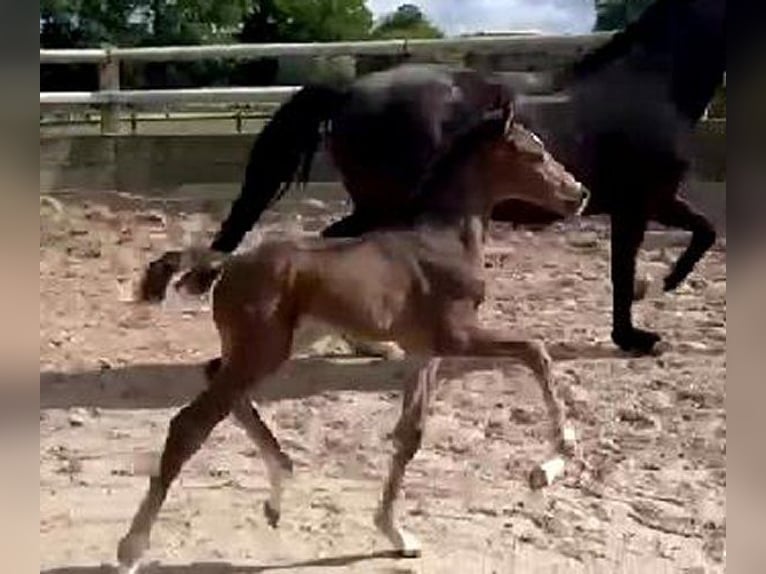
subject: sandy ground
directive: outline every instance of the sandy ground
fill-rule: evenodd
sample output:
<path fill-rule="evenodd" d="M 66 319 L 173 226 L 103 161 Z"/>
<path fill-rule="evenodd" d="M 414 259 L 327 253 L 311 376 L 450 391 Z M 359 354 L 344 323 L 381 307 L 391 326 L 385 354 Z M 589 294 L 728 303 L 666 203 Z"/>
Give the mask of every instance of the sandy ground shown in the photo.
<path fill-rule="evenodd" d="M 296 463 L 296 476 L 287 488 L 281 528 L 271 531 L 260 510 L 268 485 L 260 458 L 242 430 L 226 420 L 184 469 L 156 525 L 146 572 L 161 574 L 287 572 L 464 573 L 561 572 L 724 572 L 725 508 L 726 253 L 719 244 L 678 292 L 636 306 L 637 322 L 661 330 L 669 347 L 660 357 L 584 359 L 556 364 L 586 457 L 596 471 L 590 479 L 572 472 L 539 495 L 527 488 L 527 472 L 546 455 L 547 420 L 539 391 L 528 371 L 498 362 L 458 362 L 445 366 L 423 446 L 408 469 L 400 511 L 403 521 L 424 543 L 423 557 L 409 561 L 391 557 L 388 544 L 374 529 L 371 518 L 392 451 L 387 436 L 398 416 L 400 380 L 408 374 L 408 363 L 386 363 L 316 357 L 294 361 L 261 392 L 262 412 Z M 92 574 L 112 571 L 116 544 L 128 525 L 147 483 L 133 468 L 137 455 L 160 449 L 171 416 L 202 387 L 200 364 L 216 354 L 217 340 L 207 305 L 173 300 L 163 307 L 140 307 L 124 302 L 130 283 L 147 260 L 165 248 L 203 235 L 214 227 L 208 217 L 115 209 L 94 202 L 57 204 L 41 201 L 40 290 L 40 570 L 46 574 Z M 485 320 L 552 341 L 609 342 L 611 293 L 608 277 L 608 229 L 600 222 L 575 222 L 535 233 L 493 228 L 489 299 L 481 311 Z M 338 210 L 339 206 L 307 199 L 302 214 L 268 214 L 265 234 L 315 232 Z M 656 272 L 679 247 L 659 240 L 641 255 L 640 268 Z"/>

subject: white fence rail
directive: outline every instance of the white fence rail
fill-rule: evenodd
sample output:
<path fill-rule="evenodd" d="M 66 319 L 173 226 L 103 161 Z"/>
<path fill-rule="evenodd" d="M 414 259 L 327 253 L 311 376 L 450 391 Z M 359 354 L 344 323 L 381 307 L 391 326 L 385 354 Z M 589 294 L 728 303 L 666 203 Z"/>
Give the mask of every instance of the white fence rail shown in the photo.
<path fill-rule="evenodd" d="M 434 40 L 404 40 L 287 44 L 237 44 L 169 47 L 113 48 L 78 50 L 40 50 L 40 64 L 95 64 L 99 66 L 100 90 L 96 92 L 40 92 L 40 106 L 48 110 L 84 106 L 100 108 L 101 130 L 103 134 L 118 133 L 120 129 L 120 106 L 153 107 L 194 104 L 216 104 L 279 103 L 300 88 L 292 86 L 148 90 L 120 90 L 120 63 L 135 61 L 151 62 L 194 61 L 204 59 L 253 59 L 265 57 L 293 56 L 312 57 L 392 55 L 430 56 L 444 53 L 457 52 L 465 57 L 480 54 L 499 54 L 512 62 L 511 67 L 517 71 L 545 69 L 573 59 L 607 41 L 613 33 L 597 33 L 586 35 L 552 36 L 523 34 L 498 36 L 483 36 Z"/>
<path fill-rule="evenodd" d="M 112 90 L 92 92 L 40 92 L 40 105 L 49 107 L 76 106 L 127 105 L 140 107 L 163 106 L 174 104 L 236 104 L 272 102 L 281 102 L 300 90 L 300 86 L 270 86 L 268 87 L 241 87 L 185 89 L 141 90 Z"/>
<path fill-rule="evenodd" d="M 553 36 L 524 34 L 496 36 L 484 36 L 431 40 L 396 40 L 349 42 L 262 44 L 235 44 L 165 47 L 115 48 L 77 50 L 40 50 L 40 63 L 59 64 L 84 63 L 105 63 L 112 60 L 164 62 L 209 59 L 255 59 L 265 57 L 290 56 L 316 56 L 401 55 L 425 55 L 452 50 L 463 52 L 497 52 L 525 57 L 543 54 L 547 56 L 555 55 L 570 56 L 600 45 L 612 36 L 611 31 L 582 35 Z"/>

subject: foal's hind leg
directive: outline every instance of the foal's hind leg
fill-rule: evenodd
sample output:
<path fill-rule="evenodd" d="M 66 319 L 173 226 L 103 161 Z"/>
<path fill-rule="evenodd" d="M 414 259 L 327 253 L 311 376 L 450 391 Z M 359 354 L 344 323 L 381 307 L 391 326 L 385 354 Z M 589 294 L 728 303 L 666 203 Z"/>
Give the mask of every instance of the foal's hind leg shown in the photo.
<path fill-rule="evenodd" d="M 293 464 L 288 455 L 283 452 L 279 443 L 260 416 L 257 410 L 249 400 L 242 399 L 233 407 L 233 414 L 236 419 L 245 429 L 248 435 L 256 445 L 264 459 L 270 484 L 270 498 L 264 502 L 264 513 L 269 525 L 273 528 L 277 528 L 281 514 L 281 503 L 285 480 L 291 477 L 293 473 Z"/>
<path fill-rule="evenodd" d="M 134 572 L 137 568 L 140 558 L 149 546 L 150 533 L 170 486 L 187 460 L 199 449 L 215 426 L 226 417 L 250 380 L 248 373 L 231 368 L 223 367 L 219 373 L 214 383 L 201 393 L 172 419 L 160 463 L 159 475 L 150 478 L 149 489 L 134 518 L 127 534 L 120 542 L 118 548 L 118 558 L 122 572 Z"/>
<path fill-rule="evenodd" d="M 251 401 L 244 397 L 237 401 L 232 410 L 232 414 L 236 421 L 243 427 L 250 438 L 255 444 L 264 459 L 270 484 L 271 491 L 269 499 L 264 502 L 264 513 L 270 526 L 276 528 L 280 519 L 282 494 L 284 489 L 284 481 L 292 476 L 293 470 L 293 464 L 288 455 L 284 453 L 276 438 L 265 423 Z M 211 383 L 221 363 L 220 359 L 213 359 L 208 364 L 205 370 L 206 376 Z"/>
<path fill-rule="evenodd" d="M 417 557 L 420 553 L 420 544 L 414 536 L 397 525 L 394 516 L 394 504 L 399 494 L 406 466 L 420 447 L 422 440 L 429 402 L 436 386 L 436 376 L 440 359 L 431 359 L 425 367 L 420 370 L 415 379 L 410 379 L 405 388 L 401 415 L 393 433 L 395 452 L 392 459 L 389 474 L 385 483 L 381 501 L 375 515 L 374 523 L 404 557 Z"/>
<path fill-rule="evenodd" d="M 333 223 L 321 232 L 322 237 L 330 238 L 347 237 L 355 237 L 371 230 L 374 226 L 374 220 L 363 212 L 356 210 L 349 215 Z"/>
<path fill-rule="evenodd" d="M 654 219 L 665 226 L 681 228 L 692 232 L 692 238 L 686 249 L 681 255 L 670 272 L 665 278 L 663 287 L 664 291 L 673 291 L 690 274 L 694 267 L 715 242 L 716 234 L 715 229 L 711 222 L 680 197 L 674 197 L 669 202 L 661 206 Z"/>

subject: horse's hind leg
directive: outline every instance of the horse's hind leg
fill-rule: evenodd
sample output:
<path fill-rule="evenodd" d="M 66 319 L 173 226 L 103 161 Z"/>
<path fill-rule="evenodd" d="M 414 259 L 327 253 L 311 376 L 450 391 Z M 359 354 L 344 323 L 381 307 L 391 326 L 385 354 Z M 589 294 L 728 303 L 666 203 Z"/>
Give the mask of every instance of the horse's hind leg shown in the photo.
<path fill-rule="evenodd" d="M 388 476 L 385 483 L 381 500 L 375 515 L 375 525 L 392 543 L 404 557 L 417 557 L 420 553 L 420 544 L 414 536 L 397 525 L 394 515 L 394 504 L 399 494 L 406 467 L 421 445 L 429 402 L 436 386 L 436 376 L 440 360 L 432 359 L 420 370 L 415 379 L 410 379 L 405 388 L 401 415 L 393 433 L 395 449 Z"/>
<path fill-rule="evenodd" d="M 148 491 L 135 515 L 129 530 L 118 546 L 118 557 L 121 572 L 134 572 L 137 568 L 140 558 L 149 546 L 150 533 L 170 486 L 187 460 L 199 449 L 215 426 L 226 417 L 250 380 L 249 373 L 235 368 L 224 366 L 218 374 L 213 384 L 201 393 L 172 419 L 160 462 L 159 475 L 151 477 Z"/>
<path fill-rule="evenodd" d="M 699 261 L 715 242 L 716 238 L 715 229 L 711 222 L 687 203 L 683 198 L 674 197 L 668 203 L 661 205 L 654 219 L 665 226 L 681 228 L 692 232 L 692 237 L 689 244 L 664 280 L 663 291 L 672 291 L 688 276 Z"/>
<path fill-rule="evenodd" d="M 659 335 L 653 332 L 635 327 L 633 323 L 632 308 L 635 297 L 635 275 L 637 254 L 643 240 L 647 219 L 642 212 L 628 213 L 627 208 L 621 208 L 620 211 L 611 215 L 611 269 L 613 292 L 613 315 L 612 340 L 623 351 L 635 351 L 647 355 L 661 339 Z"/>

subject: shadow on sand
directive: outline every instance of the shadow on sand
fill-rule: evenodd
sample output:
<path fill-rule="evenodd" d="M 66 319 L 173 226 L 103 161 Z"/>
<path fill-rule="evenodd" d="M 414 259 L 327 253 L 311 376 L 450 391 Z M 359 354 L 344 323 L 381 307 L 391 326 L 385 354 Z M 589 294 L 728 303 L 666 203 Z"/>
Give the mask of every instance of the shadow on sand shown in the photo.
<path fill-rule="evenodd" d="M 305 568 L 340 568 L 368 560 L 387 559 L 397 559 L 402 557 L 397 551 L 382 551 L 373 553 L 346 555 L 281 564 L 267 565 L 235 565 L 225 562 L 197 562 L 186 565 L 163 565 L 156 562 L 148 563 L 140 569 L 141 574 L 253 574 L 273 572 Z M 117 571 L 116 567 L 104 564 L 99 566 L 77 566 L 56 568 L 45 570 L 41 570 L 40 574 L 112 574 Z M 384 569 L 385 572 L 398 573 L 412 572 L 409 568 L 391 568 Z"/>
<path fill-rule="evenodd" d="M 72 407 L 96 407 L 104 409 L 155 409 L 182 406 L 191 400 L 204 386 L 203 364 L 143 364 L 111 369 L 72 373 L 40 372 L 40 409 L 64 409 Z M 288 362 L 274 375 L 259 386 L 252 398 L 262 403 L 290 399 L 297 399 L 328 392 L 346 391 L 369 392 L 385 392 L 400 391 L 404 380 L 424 365 L 423 359 L 411 357 L 401 361 L 389 361 L 367 358 L 334 356 L 294 359 Z M 558 343 L 547 346 L 555 361 L 614 359 L 630 357 L 608 343 L 584 344 Z M 459 375 L 468 370 L 484 370 L 498 364 L 523 369 L 520 365 L 501 360 L 475 359 L 464 358 L 445 361 L 440 369 L 440 376 Z"/>
<path fill-rule="evenodd" d="M 203 364 L 141 364 L 112 369 L 70 373 L 40 372 L 40 409 L 64 409 L 72 407 L 96 407 L 104 409 L 150 409 L 169 408 L 187 404 L 204 386 Z M 274 375 L 260 385 L 252 397 L 261 403 L 306 397 L 326 392 L 346 391 L 379 392 L 399 391 L 406 377 L 413 375 L 422 364 L 419 360 L 387 361 L 372 359 L 332 357 L 322 358 L 296 359 L 288 362 Z"/>

